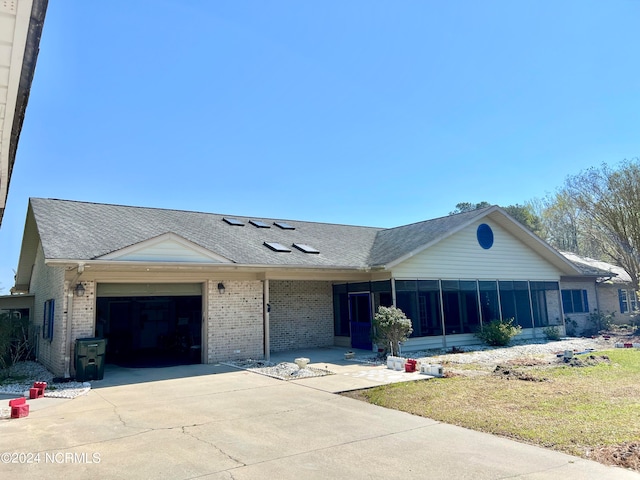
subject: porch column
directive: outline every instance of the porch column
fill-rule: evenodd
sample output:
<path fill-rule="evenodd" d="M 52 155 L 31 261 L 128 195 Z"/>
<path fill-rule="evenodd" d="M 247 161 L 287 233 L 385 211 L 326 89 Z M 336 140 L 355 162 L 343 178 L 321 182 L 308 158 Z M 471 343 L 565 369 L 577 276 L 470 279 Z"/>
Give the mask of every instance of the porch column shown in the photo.
<path fill-rule="evenodd" d="M 270 323 L 269 318 L 270 314 L 269 295 L 269 280 L 265 279 L 263 282 L 263 315 L 264 323 L 263 321 L 264 329 L 264 354 L 265 360 L 270 361 L 270 337 L 269 333 L 270 329 Z"/>
<path fill-rule="evenodd" d="M 75 282 L 65 282 L 65 294 L 67 297 L 67 307 L 65 315 L 65 332 L 64 355 L 64 378 L 70 378 L 71 351 L 72 335 L 73 311 L 73 302 Z"/>
<path fill-rule="evenodd" d="M 391 280 L 391 286 L 392 302 L 392 306 L 396 307 L 397 306 L 396 301 L 396 289 L 395 278 L 392 277 Z"/>

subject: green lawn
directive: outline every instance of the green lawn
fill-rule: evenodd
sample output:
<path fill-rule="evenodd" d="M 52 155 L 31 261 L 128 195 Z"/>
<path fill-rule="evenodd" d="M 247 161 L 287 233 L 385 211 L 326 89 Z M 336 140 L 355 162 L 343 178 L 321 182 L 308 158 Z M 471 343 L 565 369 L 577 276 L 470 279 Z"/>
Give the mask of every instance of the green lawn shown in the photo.
<path fill-rule="evenodd" d="M 350 395 L 375 404 L 427 417 L 444 422 L 508 437 L 577 455 L 640 470 L 640 351 L 628 349 L 618 349 L 597 353 L 609 357 L 610 361 L 587 367 L 553 366 L 515 367 L 525 374 L 528 381 L 494 375 L 470 377 L 463 376 L 397 384 L 361 391 Z M 621 455 L 626 459 L 615 458 Z"/>

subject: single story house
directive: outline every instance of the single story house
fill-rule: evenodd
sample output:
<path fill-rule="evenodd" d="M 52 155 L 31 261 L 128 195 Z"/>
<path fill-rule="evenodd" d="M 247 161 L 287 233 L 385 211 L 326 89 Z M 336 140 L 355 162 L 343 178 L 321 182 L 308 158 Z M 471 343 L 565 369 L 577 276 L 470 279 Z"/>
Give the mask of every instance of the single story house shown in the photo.
<path fill-rule="evenodd" d="M 106 362 L 136 363 L 147 359 L 209 363 L 242 358 L 269 358 L 270 352 L 311 347 L 334 346 L 371 349 L 371 321 L 378 306 L 397 305 L 412 319 L 414 332 L 404 350 L 458 346 L 477 342 L 472 333 L 491 319 L 512 318 L 523 327 L 522 337 L 543 337 L 542 328 L 553 325 L 564 331 L 562 282 L 569 281 L 570 288 L 589 290 L 603 274 L 602 269 L 585 272 L 496 206 L 392 228 L 379 228 L 70 201 L 32 197 L 29 202 L 14 292 L 33 299 L 31 318 L 38 329 L 37 359 L 57 375 L 73 375 L 74 339 L 100 336 L 107 339 Z"/>
<path fill-rule="evenodd" d="M 589 320 L 589 315 L 598 312 L 606 315 L 613 314 L 613 322 L 617 324 L 629 324 L 635 321 L 640 305 L 638 298 L 638 293 L 632 283 L 630 275 L 621 267 L 602 261 L 582 256 L 569 252 L 561 252 L 563 256 L 573 263 L 584 275 L 577 278 L 566 279 L 562 282 L 563 304 L 566 325 L 568 333 L 580 333 L 593 330 L 595 326 Z M 591 275 L 592 281 L 586 280 Z"/>

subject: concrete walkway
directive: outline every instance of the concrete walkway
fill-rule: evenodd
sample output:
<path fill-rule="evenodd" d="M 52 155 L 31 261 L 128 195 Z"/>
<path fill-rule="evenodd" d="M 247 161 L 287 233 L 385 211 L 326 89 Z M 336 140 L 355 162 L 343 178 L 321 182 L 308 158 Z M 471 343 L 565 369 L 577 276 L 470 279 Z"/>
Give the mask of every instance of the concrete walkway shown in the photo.
<path fill-rule="evenodd" d="M 308 352 L 313 364 L 325 363 L 336 375 L 287 382 L 246 371 L 218 365 L 198 365 L 157 369 L 123 369 L 108 367 L 103 381 L 95 382 L 90 394 L 74 399 L 37 404 L 40 400 L 31 401 L 32 411 L 28 418 L 0 421 L 0 478 L 126 479 L 340 479 L 443 479 L 458 478 L 489 479 L 640 479 L 640 475 L 551 451 L 353 400 L 329 392 L 353 388 L 355 384 L 371 386 L 381 381 L 352 373 L 377 370 L 339 358 L 319 357 L 320 352 Z"/>

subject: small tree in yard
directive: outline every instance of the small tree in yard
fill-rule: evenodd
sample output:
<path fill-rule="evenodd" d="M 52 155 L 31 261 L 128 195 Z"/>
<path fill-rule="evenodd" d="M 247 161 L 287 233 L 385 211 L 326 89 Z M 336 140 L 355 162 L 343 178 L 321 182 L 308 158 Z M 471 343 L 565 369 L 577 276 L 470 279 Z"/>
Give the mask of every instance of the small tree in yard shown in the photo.
<path fill-rule="evenodd" d="M 390 351 L 390 355 L 397 355 L 399 351 L 399 344 L 406 341 L 413 331 L 412 327 L 412 323 L 401 310 L 395 307 L 388 307 L 380 306 L 377 313 L 374 315 L 373 324 L 373 340 L 377 345 L 385 347 L 385 350 Z"/>
<path fill-rule="evenodd" d="M 493 320 L 487 325 L 483 325 L 482 329 L 474 334 L 480 339 L 491 346 L 505 346 L 510 343 L 511 339 L 520 333 L 522 329 L 522 327 L 518 325 L 513 325 L 514 319 L 499 320 Z"/>

